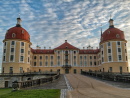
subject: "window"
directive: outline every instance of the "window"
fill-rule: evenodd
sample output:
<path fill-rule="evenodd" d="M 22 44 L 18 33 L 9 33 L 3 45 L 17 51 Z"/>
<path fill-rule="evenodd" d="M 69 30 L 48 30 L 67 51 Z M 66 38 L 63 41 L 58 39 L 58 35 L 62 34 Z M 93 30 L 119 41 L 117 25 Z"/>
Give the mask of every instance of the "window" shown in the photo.
<path fill-rule="evenodd" d="M 68 54 L 68 51 L 65 51 L 65 54 Z"/>
<path fill-rule="evenodd" d="M 94 59 L 96 59 L 96 56 L 94 56 Z"/>
<path fill-rule="evenodd" d="M 87 66 L 87 62 L 85 60 L 84 65 Z"/>
<path fill-rule="evenodd" d="M 102 54 L 103 56 L 103 52 L 102 50 Z"/>
<path fill-rule="evenodd" d="M 46 61 L 48 58 L 48 56 L 46 56 Z"/>
<path fill-rule="evenodd" d="M 2 73 L 4 73 L 4 68 L 3 66 Z"/>
<path fill-rule="evenodd" d="M 21 53 L 24 53 L 24 49 L 21 49 Z"/>
<path fill-rule="evenodd" d="M 108 56 L 108 60 L 111 61 L 112 61 L 112 60 L 111 56 Z"/>
<path fill-rule="evenodd" d="M 108 49 L 108 53 L 111 53 L 111 49 Z"/>
<path fill-rule="evenodd" d="M 36 66 L 36 62 L 34 62 L 34 66 Z"/>
<path fill-rule="evenodd" d="M 36 59 L 36 56 L 34 56 L 34 59 Z"/>
<path fill-rule="evenodd" d="M 92 65 L 92 62 L 90 62 L 90 65 Z"/>
<path fill-rule="evenodd" d="M 60 56 L 57 57 L 59 61 L 60 57 Z"/>
<path fill-rule="evenodd" d="M 51 56 L 51 59 L 53 59 L 53 56 Z"/>
<path fill-rule="evenodd" d="M 40 56 L 40 59 L 42 59 L 42 56 Z"/>
<path fill-rule="evenodd" d="M 21 42 L 21 46 L 24 46 L 24 42 Z"/>
<path fill-rule="evenodd" d="M 28 56 L 28 62 L 30 62 L 30 58 Z"/>
<path fill-rule="evenodd" d="M 24 57 L 25 56 L 21 56 L 20 59 L 20 61 L 23 61 Z"/>
<path fill-rule="evenodd" d="M 11 48 L 11 52 L 14 52 L 14 48 Z"/>
<path fill-rule="evenodd" d="M 117 45 L 120 45 L 120 42 L 118 40 Z"/>
<path fill-rule="evenodd" d="M 4 46 L 6 46 L 6 42 L 4 42 Z"/>
<path fill-rule="evenodd" d="M 74 62 L 74 66 L 76 66 L 76 62 Z"/>
<path fill-rule="evenodd" d="M 53 66 L 53 62 L 51 62 L 51 66 Z"/>
<path fill-rule="evenodd" d="M 127 60 L 127 55 L 126 57 L 126 62 Z"/>
<path fill-rule="evenodd" d="M 111 44 L 112 43 L 108 42 L 108 46 L 111 46 Z"/>
<path fill-rule="evenodd" d="M 42 62 L 40 62 L 40 66 L 42 66 Z"/>
<path fill-rule="evenodd" d="M 118 59 L 121 60 L 122 60 L 122 59 L 121 55 L 118 55 Z"/>
<path fill-rule="evenodd" d="M 120 37 L 119 34 L 116 34 L 116 37 L 119 38 Z"/>
<path fill-rule="evenodd" d="M 121 52 L 121 48 L 118 48 L 118 52 Z"/>
<path fill-rule="evenodd" d="M 102 62 L 104 62 L 104 58 L 102 56 Z"/>
<path fill-rule="evenodd" d="M 5 61 L 5 56 L 3 56 L 3 61 Z"/>
<path fill-rule="evenodd" d="M 109 71 L 112 72 L 112 67 L 109 67 Z"/>
<path fill-rule="evenodd" d="M 10 55 L 10 61 L 13 61 L 14 59 L 14 55 Z"/>
<path fill-rule="evenodd" d="M 10 67 L 9 73 L 13 73 L 13 67 Z"/>
<path fill-rule="evenodd" d="M 80 66 L 82 66 L 82 61 L 80 61 Z"/>
<path fill-rule="evenodd" d="M 123 44 L 126 46 L 126 43 Z"/>
<path fill-rule="evenodd" d="M 16 35 L 14 32 L 12 35 L 12 37 L 13 39 Z"/>
<path fill-rule="evenodd" d="M 60 66 L 60 62 L 58 60 L 58 66 Z M 67 65 L 67 64 L 66 63 L 66 65 Z"/>
<path fill-rule="evenodd" d="M 6 49 L 4 49 L 4 53 L 6 53 Z"/>
<path fill-rule="evenodd" d="M 127 53 L 127 50 L 125 48 L 125 53 Z"/>
<path fill-rule="evenodd" d="M 90 59 L 92 59 L 92 56 L 90 56 Z"/>
<path fill-rule="evenodd" d="M 76 54 L 76 51 L 74 51 L 74 54 Z"/>
<path fill-rule="evenodd" d="M 45 62 L 45 66 L 48 66 L 48 62 Z"/>
<path fill-rule="evenodd" d="M 96 62 L 94 62 L 94 65 L 96 65 Z"/>
<path fill-rule="evenodd" d="M 11 45 L 15 45 L 15 41 L 13 41 L 12 40 Z"/>
<path fill-rule="evenodd" d="M 76 56 L 74 56 L 74 59 L 76 59 Z"/>
<path fill-rule="evenodd" d="M 60 51 L 58 51 L 58 54 L 60 54 Z"/>
<path fill-rule="evenodd" d="M 80 56 L 80 59 L 82 59 L 82 56 Z"/>
<path fill-rule="evenodd" d="M 84 56 L 85 61 L 86 60 L 86 56 Z"/>
<path fill-rule="evenodd" d="M 24 30 L 21 31 L 23 35 L 24 31 Z"/>
<path fill-rule="evenodd" d="M 20 67 L 20 73 L 24 72 L 23 71 L 23 67 Z"/>

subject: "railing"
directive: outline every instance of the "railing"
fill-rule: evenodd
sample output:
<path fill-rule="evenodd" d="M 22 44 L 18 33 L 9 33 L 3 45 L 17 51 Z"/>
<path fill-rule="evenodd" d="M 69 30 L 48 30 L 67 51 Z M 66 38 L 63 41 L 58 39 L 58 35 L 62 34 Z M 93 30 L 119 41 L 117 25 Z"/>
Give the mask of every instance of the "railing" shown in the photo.
<path fill-rule="evenodd" d="M 17 87 L 21 89 L 21 88 L 25 88 L 29 87 L 36 86 L 49 82 L 53 82 L 53 81 L 58 79 L 60 76 L 59 72 L 57 75 L 48 77 L 49 78 L 43 78 L 32 80 L 25 81 L 21 82 L 13 82 L 13 86 L 15 87 L 15 85 L 19 86 Z M 17 83 L 18 84 L 16 84 L 16 83 Z"/>
<path fill-rule="evenodd" d="M 130 82 L 130 73 L 125 73 L 111 72 L 101 72 L 87 71 L 82 71 L 82 73 L 81 74 L 90 76 L 99 78 L 107 80 L 117 81 Z"/>
<path fill-rule="evenodd" d="M 0 73 L 0 76 L 17 76 L 30 75 L 49 75 L 53 74 L 54 75 L 58 73 L 56 72 L 44 71 L 46 72 L 32 72 L 20 73 Z"/>

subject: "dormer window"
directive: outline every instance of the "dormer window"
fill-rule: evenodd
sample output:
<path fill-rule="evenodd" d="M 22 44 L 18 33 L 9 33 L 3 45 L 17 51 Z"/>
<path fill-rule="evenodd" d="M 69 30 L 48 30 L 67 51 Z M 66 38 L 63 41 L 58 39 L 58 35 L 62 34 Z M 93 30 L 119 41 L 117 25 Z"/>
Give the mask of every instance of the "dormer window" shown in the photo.
<path fill-rule="evenodd" d="M 108 34 L 110 34 L 110 31 L 108 31 Z"/>
<path fill-rule="evenodd" d="M 24 30 L 22 30 L 22 35 L 24 32 Z"/>
<path fill-rule="evenodd" d="M 120 37 L 119 34 L 116 34 L 116 37 L 119 38 Z"/>
<path fill-rule="evenodd" d="M 12 35 L 12 37 L 13 39 L 16 35 L 14 32 Z"/>

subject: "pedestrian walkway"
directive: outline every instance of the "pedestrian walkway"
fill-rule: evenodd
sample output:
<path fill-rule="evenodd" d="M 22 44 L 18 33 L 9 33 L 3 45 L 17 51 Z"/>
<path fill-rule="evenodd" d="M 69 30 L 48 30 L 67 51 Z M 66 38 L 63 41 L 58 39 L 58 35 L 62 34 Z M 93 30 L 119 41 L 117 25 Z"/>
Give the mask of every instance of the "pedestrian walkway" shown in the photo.
<path fill-rule="evenodd" d="M 64 75 L 60 75 L 60 78 L 59 79 L 54 81 L 51 83 L 51 82 L 43 84 L 42 84 L 39 86 L 38 86 L 27 88 L 25 89 L 67 89 L 67 87 L 64 77 Z"/>
<path fill-rule="evenodd" d="M 112 86 L 100 81 L 93 79 L 89 77 L 77 74 L 67 74 L 66 76 L 70 84 L 73 88 L 73 90 L 69 91 L 68 92 L 68 98 L 130 98 L 130 90 L 123 89 Z"/>

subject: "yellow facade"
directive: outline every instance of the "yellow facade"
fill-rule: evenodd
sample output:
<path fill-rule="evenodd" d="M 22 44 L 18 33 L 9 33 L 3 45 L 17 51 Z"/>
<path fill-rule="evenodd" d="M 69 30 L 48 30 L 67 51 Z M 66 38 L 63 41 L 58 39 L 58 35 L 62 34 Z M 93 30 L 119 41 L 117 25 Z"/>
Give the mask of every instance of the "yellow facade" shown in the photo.
<path fill-rule="evenodd" d="M 10 30 L 7 35 L 8 35 L 3 42 L 4 43 L 3 48 L 3 56 L 2 69 L 2 73 L 14 73 L 33 72 L 54 71 L 58 71 L 59 69 L 62 74 L 67 73 L 81 73 L 81 71 L 93 71 L 114 72 L 121 72 L 119 73 L 125 72 L 129 72 L 127 56 L 127 44 L 126 46 L 127 41 L 124 38 L 124 34 L 121 30 L 114 28 L 112 19 L 110 19 L 110 25 L 109 29 L 104 32 L 101 36 L 101 41 L 99 44 L 100 49 L 94 49 L 90 46 L 89 45 L 87 49 L 79 49 L 74 46 L 70 45 L 67 41 L 67 40 L 61 45 L 57 48 L 53 49 L 40 49 L 38 46 L 37 49 L 32 49 L 31 46 L 30 37 L 28 33 L 22 28 L 21 30 L 21 25 L 17 24 L 15 28 L 12 29 L 15 30 L 16 28 L 20 29 L 19 31 L 15 32 Z M 18 38 L 20 37 L 17 33 L 21 34 L 21 39 Z M 16 39 L 13 38 L 16 36 Z M 108 35 L 108 39 L 107 37 L 106 35 Z"/>

